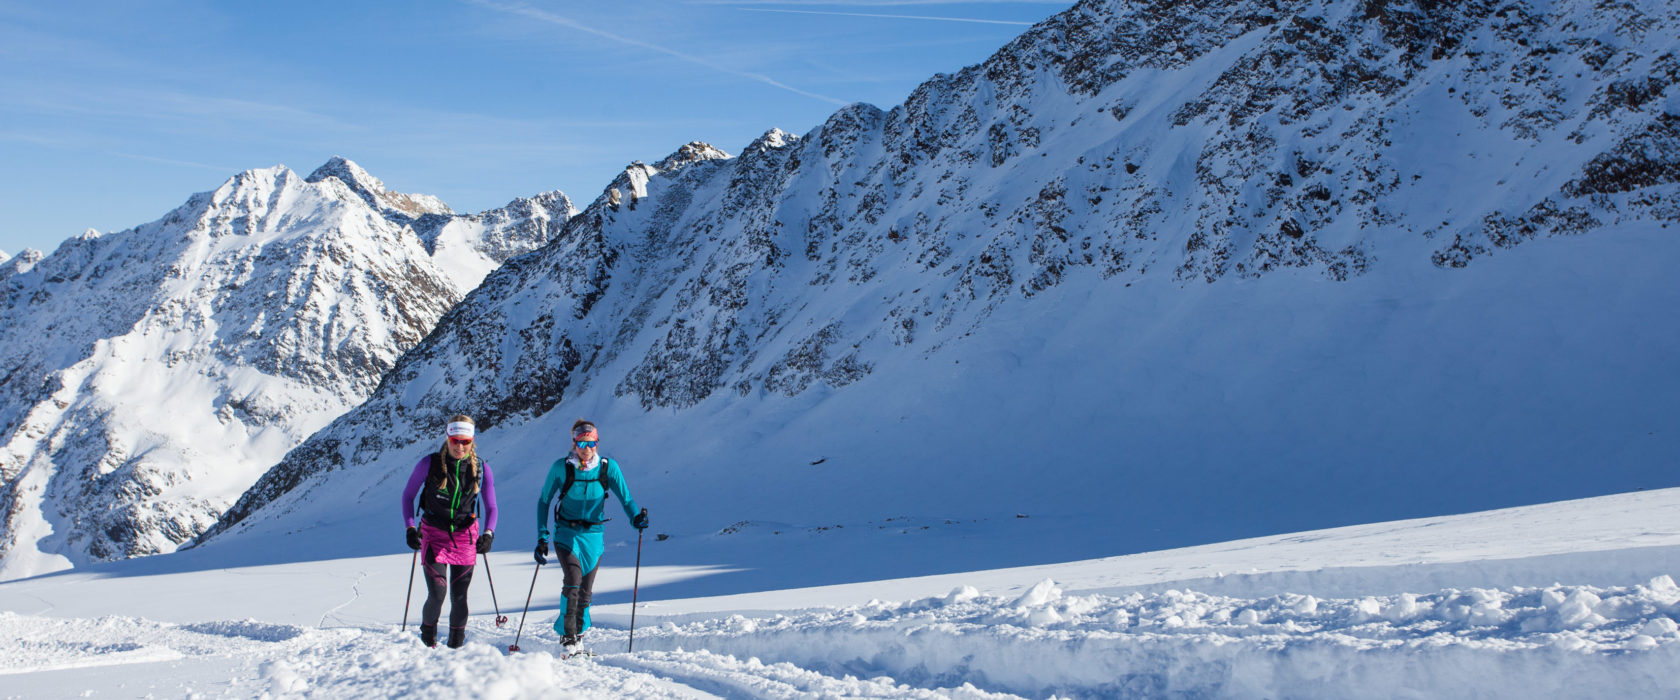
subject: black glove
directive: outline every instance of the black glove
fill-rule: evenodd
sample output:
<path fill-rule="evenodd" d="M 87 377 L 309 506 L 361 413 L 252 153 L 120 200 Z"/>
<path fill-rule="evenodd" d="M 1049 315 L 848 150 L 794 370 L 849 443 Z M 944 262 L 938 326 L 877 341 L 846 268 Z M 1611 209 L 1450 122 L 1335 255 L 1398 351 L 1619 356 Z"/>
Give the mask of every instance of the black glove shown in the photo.
<path fill-rule="evenodd" d="M 534 558 L 539 566 L 547 564 L 547 555 L 549 544 L 547 540 L 539 540 L 534 552 Z"/>
<path fill-rule="evenodd" d="M 413 550 L 419 550 L 421 547 L 421 537 L 419 531 L 414 527 L 408 527 L 406 531 L 406 540 L 409 547 Z"/>
<path fill-rule="evenodd" d="M 481 554 L 488 553 L 491 549 L 493 538 L 493 533 L 488 531 L 478 537 L 476 543 L 477 552 Z"/>
<path fill-rule="evenodd" d="M 637 515 L 633 517 L 632 522 L 633 526 L 639 530 L 645 530 L 648 526 L 648 510 L 644 507 Z"/>

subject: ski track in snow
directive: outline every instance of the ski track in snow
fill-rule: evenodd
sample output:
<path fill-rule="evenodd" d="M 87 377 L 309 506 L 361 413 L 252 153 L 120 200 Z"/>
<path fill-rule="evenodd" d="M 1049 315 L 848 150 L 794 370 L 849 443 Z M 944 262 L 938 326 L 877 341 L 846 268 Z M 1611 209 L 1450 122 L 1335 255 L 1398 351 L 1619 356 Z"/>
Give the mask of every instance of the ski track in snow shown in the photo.
<path fill-rule="evenodd" d="M 313 629 L 248 620 L 177 624 L 120 616 L 65 620 L 0 611 L 0 675 L 9 677 L 1 696 L 47 688 L 60 694 L 84 684 L 118 696 L 209 694 L 230 697 L 352 696 L 525 697 L 787 698 L 1232 697 L 1445 697 L 1480 687 L 1500 696 L 1556 696 L 1560 687 L 1573 697 L 1660 697 L 1680 692 L 1673 669 L 1680 660 L 1680 586 L 1662 575 L 1643 584 L 1619 587 L 1569 586 L 1451 589 L 1427 593 L 1333 599 L 1290 593 L 1256 599 L 1174 590 L 1152 593 L 1069 595 L 1048 579 L 1017 596 L 990 596 L 964 586 L 944 596 L 748 617 L 737 613 L 637 629 L 635 653 L 625 653 L 626 629 L 596 629 L 588 637 L 594 658 L 560 659 L 550 613 L 529 616 L 520 653 L 508 653 L 515 626 L 497 629 L 490 614 L 474 617 L 465 648 L 425 650 L 412 630 L 356 628 Z M 59 676 L 54 671 L 123 666 L 122 673 Z M 192 683 L 226 677 L 208 690 Z M 182 672 L 202 665 L 219 671 Z"/>
<path fill-rule="evenodd" d="M 328 627 L 327 623 L 328 619 L 335 613 L 357 602 L 361 598 L 360 586 L 363 581 L 367 579 L 369 575 L 368 571 L 363 570 L 358 572 L 358 576 L 355 582 L 351 584 L 351 597 L 344 602 L 328 610 L 323 613 L 317 626 L 323 629 Z"/>

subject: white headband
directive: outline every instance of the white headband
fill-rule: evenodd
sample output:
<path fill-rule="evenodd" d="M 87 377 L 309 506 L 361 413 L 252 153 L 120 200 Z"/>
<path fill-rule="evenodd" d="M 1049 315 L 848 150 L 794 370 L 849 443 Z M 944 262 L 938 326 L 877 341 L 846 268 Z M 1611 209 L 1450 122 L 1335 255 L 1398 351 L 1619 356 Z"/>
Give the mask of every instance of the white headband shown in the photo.
<path fill-rule="evenodd" d="M 452 422 L 448 424 L 446 432 L 447 436 L 451 438 L 457 437 L 474 438 L 474 424 L 467 422 Z"/>

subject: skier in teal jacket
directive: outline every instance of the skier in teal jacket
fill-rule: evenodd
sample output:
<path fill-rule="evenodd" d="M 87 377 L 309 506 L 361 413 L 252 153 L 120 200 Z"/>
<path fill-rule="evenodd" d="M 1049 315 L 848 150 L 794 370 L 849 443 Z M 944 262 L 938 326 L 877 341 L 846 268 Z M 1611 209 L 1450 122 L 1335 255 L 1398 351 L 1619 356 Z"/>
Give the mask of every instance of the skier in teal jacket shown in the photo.
<path fill-rule="evenodd" d="M 539 566 L 546 564 L 550 540 L 563 571 L 563 582 L 561 614 L 554 626 L 568 652 L 575 648 L 582 633 L 590 627 L 589 608 L 597 565 L 604 548 L 603 527 L 606 496 L 609 491 L 618 499 L 635 528 L 642 531 L 648 527 L 648 511 L 635 505 L 618 462 L 598 455 L 598 429 L 591 421 L 579 419 L 572 427 L 572 448 L 569 454 L 551 465 L 538 504 L 538 542 L 533 555 Z M 552 533 L 550 527 L 551 504 L 554 523 Z"/>

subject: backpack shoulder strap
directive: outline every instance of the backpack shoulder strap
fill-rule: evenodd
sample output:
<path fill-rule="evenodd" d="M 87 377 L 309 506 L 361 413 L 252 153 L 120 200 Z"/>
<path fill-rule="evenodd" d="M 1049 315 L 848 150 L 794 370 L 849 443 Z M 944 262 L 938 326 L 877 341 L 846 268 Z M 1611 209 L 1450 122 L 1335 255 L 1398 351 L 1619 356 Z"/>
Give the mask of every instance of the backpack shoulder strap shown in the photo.
<path fill-rule="evenodd" d="M 561 490 L 559 492 L 560 499 L 564 499 L 566 495 L 575 481 L 576 473 L 575 467 L 569 459 L 564 459 L 565 471 L 565 476 Z"/>

